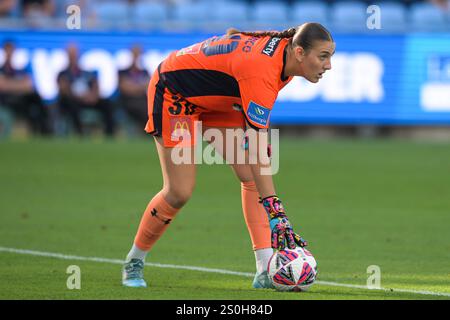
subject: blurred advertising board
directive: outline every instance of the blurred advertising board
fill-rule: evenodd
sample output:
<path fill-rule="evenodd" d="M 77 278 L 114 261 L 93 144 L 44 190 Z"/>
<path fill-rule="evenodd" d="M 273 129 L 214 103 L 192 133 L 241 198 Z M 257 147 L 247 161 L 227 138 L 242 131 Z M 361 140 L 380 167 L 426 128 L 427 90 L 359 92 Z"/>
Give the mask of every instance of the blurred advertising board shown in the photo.
<path fill-rule="evenodd" d="M 407 34 L 403 35 L 335 35 L 336 53 L 332 59 L 332 68 L 318 84 L 312 84 L 301 78 L 296 78 L 281 91 L 271 116 L 271 123 L 276 124 L 308 124 L 431 124 L 441 125 L 450 124 L 450 34 Z M 58 93 L 56 81 L 57 74 L 67 66 L 67 57 L 64 48 L 70 43 L 76 43 L 80 50 L 80 64 L 83 69 L 97 71 L 102 96 L 114 98 L 117 94 L 118 76 L 117 71 L 128 66 L 131 61 L 130 47 L 138 43 L 144 50 L 142 64 L 151 74 L 160 62 L 171 51 L 185 47 L 208 38 L 211 34 L 189 34 L 122 32 L 25 32 L 1 31 L 0 41 L 13 40 L 17 48 L 13 61 L 16 68 L 27 69 L 31 73 L 37 90 L 47 102 L 55 101 Z M 0 48 L 0 65 L 4 64 L 4 53 Z"/>

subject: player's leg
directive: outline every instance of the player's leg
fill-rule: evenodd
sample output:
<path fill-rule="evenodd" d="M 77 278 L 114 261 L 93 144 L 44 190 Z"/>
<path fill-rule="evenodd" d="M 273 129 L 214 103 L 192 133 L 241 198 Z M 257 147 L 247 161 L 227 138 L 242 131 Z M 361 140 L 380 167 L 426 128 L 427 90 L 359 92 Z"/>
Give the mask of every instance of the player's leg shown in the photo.
<path fill-rule="evenodd" d="M 271 232 L 267 215 L 263 207 L 259 202 L 259 194 L 256 187 L 250 167 L 245 160 L 243 164 L 238 154 L 244 150 L 242 144 L 244 137 L 243 132 L 236 131 L 232 134 L 228 135 L 228 139 L 233 135 L 233 139 L 227 140 L 226 129 L 234 130 L 239 128 L 213 128 L 203 125 L 205 133 L 207 129 L 215 129 L 220 131 L 223 138 L 216 141 L 209 141 L 220 155 L 228 162 L 239 180 L 241 184 L 241 198 L 244 217 L 252 243 L 256 262 L 256 275 L 253 283 L 253 287 L 258 288 L 273 288 L 267 274 L 267 268 L 269 260 L 273 253 L 271 246 Z M 223 141 L 223 146 L 218 145 L 218 141 Z"/>
<path fill-rule="evenodd" d="M 73 125 L 74 129 L 76 133 L 81 136 L 83 133 L 83 127 L 81 121 L 81 107 L 82 103 L 75 98 L 69 97 L 70 96 L 60 95 L 58 102 L 58 108 L 60 113 L 67 121 L 71 121 Z"/>
<path fill-rule="evenodd" d="M 155 70 L 148 88 L 148 120 L 145 130 L 155 136 L 155 140 L 163 177 L 163 189 L 154 196 L 147 206 L 142 217 L 132 248 L 127 256 L 123 272 L 123 284 L 127 286 L 146 286 L 142 273 L 145 256 L 166 230 L 177 213 L 190 197 L 194 189 L 196 168 L 193 159 L 194 149 L 191 145 L 181 147 L 171 138 L 175 129 L 185 130 L 176 124 L 196 118 L 195 115 L 173 118 L 170 112 L 173 108 L 174 100 L 179 98 L 169 92 L 159 77 L 159 71 Z M 177 164 L 171 160 L 174 152 L 185 159 L 192 160 Z"/>
<path fill-rule="evenodd" d="M 268 276 L 267 271 L 268 264 L 273 252 L 271 245 L 271 232 L 267 215 L 262 205 L 259 201 L 259 195 L 249 165 L 235 164 L 230 165 L 241 183 L 241 198 L 244 217 L 252 242 L 256 263 L 256 274 L 253 283 L 253 288 L 273 288 Z"/>
<path fill-rule="evenodd" d="M 147 206 L 142 217 L 133 245 L 127 256 L 123 274 L 123 284 L 127 286 L 140 287 L 146 287 L 142 272 L 145 258 L 147 254 L 166 230 L 178 212 L 191 196 L 194 189 L 196 168 L 193 160 L 188 164 L 175 164 L 172 160 L 172 154 L 173 148 L 168 148 L 163 145 L 162 138 L 155 138 L 156 145 L 160 161 L 163 178 L 163 187 L 161 191 L 154 196 Z M 193 156 L 193 147 L 185 147 L 179 152 L 189 152 Z"/>

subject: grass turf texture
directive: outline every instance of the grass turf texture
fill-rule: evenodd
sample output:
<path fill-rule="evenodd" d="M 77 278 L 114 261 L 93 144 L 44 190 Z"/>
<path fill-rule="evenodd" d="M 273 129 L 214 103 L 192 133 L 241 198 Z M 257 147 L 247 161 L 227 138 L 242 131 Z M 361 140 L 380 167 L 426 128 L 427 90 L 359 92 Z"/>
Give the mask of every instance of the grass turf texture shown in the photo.
<path fill-rule="evenodd" d="M 450 149 L 448 144 L 371 140 L 358 141 L 346 140 L 321 141 L 284 138 L 280 142 L 280 172 L 275 177 L 277 191 L 283 201 L 292 224 L 310 243 L 309 248 L 317 259 L 320 272 L 318 280 L 359 285 L 366 285 L 368 265 L 378 265 L 381 269 L 381 287 L 450 293 L 450 275 L 448 267 L 450 259 Z M 62 140 L 14 142 L 0 142 L 0 246 L 92 257 L 123 259 L 129 249 L 145 206 L 162 185 L 159 163 L 153 142 L 147 139 L 128 142 Z M 252 279 L 247 277 L 151 267 L 146 267 L 145 274 L 150 288 L 139 290 L 121 287 L 121 266 L 103 263 L 62 260 L 0 252 L 0 299 L 448 299 L 448 297 L 338 287 L 316 284 L 306 293 L 284 293 L 250 288 Z M 180 213 L 149 256 L 147 262 L 215 268 L 246 272 L 254 272 L 254 259 L 249 238 L 241 211 L 239 183 L 227 165 L 201 165 L 198 169 L 196 190 L 192 199 Z M 73 264 L 81 266 L 82 290 L 68 290 L 66 268 Z"/>

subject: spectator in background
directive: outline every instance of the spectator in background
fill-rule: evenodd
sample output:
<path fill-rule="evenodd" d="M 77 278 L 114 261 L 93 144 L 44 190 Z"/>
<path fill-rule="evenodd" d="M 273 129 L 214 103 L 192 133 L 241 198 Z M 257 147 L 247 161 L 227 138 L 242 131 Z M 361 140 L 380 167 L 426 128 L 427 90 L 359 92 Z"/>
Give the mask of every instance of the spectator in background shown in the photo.
<path fill-rule="evenodd" d="M 54 15 L 54 4 L 52 0 L 21 0 L 21 3 L 24 17 L 37 16 L 41 16 L 50 17 Z"/>
<path fill-rule="evenodd" d="M 54 15 L 54 5 L 53 0 L 21 0 L 23 16 L 27 22 L 31 27 L 44 27 L 50 24 L 50 20 Z"/>
<path fill-rule="evenodd" d="M 13 12 L 17 5 L 17 0 L 1 0 L 0 3 L 0 18 L 3 17 L 10 17 L 13 13 Z"/>
<path fill-rule="evenodd" d="M 450 0 L 429 0 L 429 2 L 433 3 L 435 5 L 445 11 L 450 12 Z"/>
<path fill-rule="evenodd" d="M 119 71 L 119 92 L 120 96 L 119 99 L 121 104 L 130 118 L 141 128 L 144 128 L 148 118 L 147 111 L 147 98 L 146 94 L 149 81 L 149 75 L 147 71 L 140 66 L 140 61 L 142 50 L 140 46 L 134 46 L 131 50 L 133 59 L 130 67 L 126 69 Z"/>
<path fill-rule="evenodd" d="M 5 108 L 9 109 L 15 115 L 26 119 L 33 133 L 46 135 L 51 133 L 49 121 L 49 113 L 41 98 L 34 88 L 32 80 L 29 74 L 24 70 L 18 70 L 13 67 L 12 60 L 15 48 L 14 44 L 10 41 L 6 41 L 3 47 L 5 55 L 5 61 L 3 65 L 0 69 L 0 105 Z"/>
<path fill-rule="evenodd" d="M 58 104 L 60 112 L 62 115 L 71 119 L 77 134 L 83 135 L 83 128 L 81 120 L 81 112 L 86 109 L 94 110 L 101 115 L 104 125 L 104 131 L 107 136 L 113 136 L 115 131 L 115 126 L 113 114 L 113 108 L 109 101 L 100 97 L 98 81 L 96 72 L 92 72 L 81 70 L 78 64 L 78 48 L 72 44 L 67 49 L 69 63 L 68 68 L 64 70 L 58 75 L 57 79 L 59 90 L 59 95 Z"/>

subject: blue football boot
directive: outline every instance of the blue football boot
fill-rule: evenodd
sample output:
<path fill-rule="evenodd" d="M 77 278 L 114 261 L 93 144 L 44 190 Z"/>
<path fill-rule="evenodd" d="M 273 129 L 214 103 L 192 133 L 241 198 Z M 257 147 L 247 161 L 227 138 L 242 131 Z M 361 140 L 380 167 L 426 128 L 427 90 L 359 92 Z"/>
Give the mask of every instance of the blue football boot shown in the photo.
<path fill-rule="evenodd" d="M 122 285 L 129 287 L 148 287 L 143 277 L 143 272 L 144 264 L 143 260 L 137 259 L 131 259 L 130 261 L 125 263 L 123 268 L 122 279 Z"/>
<path fill-rule="evenodd" d="M 271 280 L 270 279 L 267 271 L 263 271 L 262 273 L 256 274 L 255 275 L 252 286 L 257 289 L 273 289 L 274 287 Z"/>

